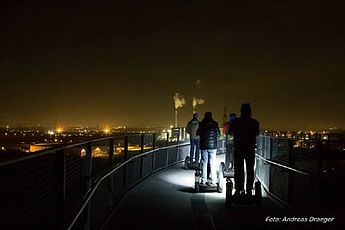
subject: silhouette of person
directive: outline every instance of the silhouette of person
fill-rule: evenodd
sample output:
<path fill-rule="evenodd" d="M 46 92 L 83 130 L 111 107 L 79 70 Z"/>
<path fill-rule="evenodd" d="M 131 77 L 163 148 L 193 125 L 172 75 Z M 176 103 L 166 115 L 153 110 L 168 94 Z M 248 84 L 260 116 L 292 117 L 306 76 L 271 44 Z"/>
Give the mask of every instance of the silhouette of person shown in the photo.
<path fill-rule="evenodd" d="M 196 134 L 200 136 L 200 147 L 202 155 L 201 156 L 201 167 L 202 171 L 201 184 L 205 184 L 210 179 L 210 185 L 212 186 L 216 184 L 217 176 L 216 169 L 217 171 L 217 163 L 216 159 L 217 145 L 218 139 L 220 135 L 220 132 L 217 121 L 213 120 L 211 112 L 206 112 L 203 119 L 200 123 Z M 210 170 L 209 174 L 210 178 L 209 179 L 208 176 L 208 163 L 210 166 Z"/>
<path fill-rule="evenodd" d="M 186 131 L 190 136 L 190 162 L 194 164 L 199 163 L 200 154 L 198 153 L 200 152 L 199 149 L 200 139 L 198 135 L 196 135 L 197 130 L 199 127 L 198 113 L 194 113 L 193 116 L 193 118 L 188 122 L 186 127 Z M 196 161 L 194 162 L 193 163 L 193 158 Z"/>
<path fill-rule="evenodd" d="M 256 144 L 256 138 L 259 134 L 259 122 L 255 119 L 251 117 L 251 107 L 249 103 L 246 103 L 241 105 L 241 116 L 234 121 L 230 129 L 234 136 L 234 169 L 235 191 L 235 195 L 240 194 L 244 189 L 244 160 L 246 164 L 247 179 L 246 186 L 246 193 L 251 196 L 252 192 L 254 179 L 255 150 Z"/>
<path fill-rule="evenodd" d="M 233 139 L 233 135 L 230 128 L 237 116 L 235 113 L 230 113 L 229 116 L 229 121 L 227 121 L 224 125 L 223 132 L 224 130 L 226 145 L 226 150 L 225 165 L 225 169 L 228 170 L 233 168 L 234 166 L 234 156 Z"/>
<path fill-rule="evenodd" d="M 230 113 L 229 115 L 229 119 L 228 121 L 224 123 L 223 128 L 223 132 L 227 139 L 229 134 L 229 129 L 231 124 L 237 116 L 236 113 Z"/>

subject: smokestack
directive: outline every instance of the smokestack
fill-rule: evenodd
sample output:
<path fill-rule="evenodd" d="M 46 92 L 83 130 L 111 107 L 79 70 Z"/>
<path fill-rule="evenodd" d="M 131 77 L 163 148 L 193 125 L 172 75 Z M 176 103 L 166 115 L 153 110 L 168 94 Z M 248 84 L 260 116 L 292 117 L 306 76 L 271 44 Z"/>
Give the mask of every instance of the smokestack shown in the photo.
<path fill-rule="evenodd" d="M 178 93 L 175 93 L 174 97 L 173 97 L 175 108 L 175 122 L 174 126 L 177 127 L 178 127 L 178 121 L 177 117 L 178 113 L 177 109 L 184 106 L 185 104 L 185 100 L 183 96 Z"/>

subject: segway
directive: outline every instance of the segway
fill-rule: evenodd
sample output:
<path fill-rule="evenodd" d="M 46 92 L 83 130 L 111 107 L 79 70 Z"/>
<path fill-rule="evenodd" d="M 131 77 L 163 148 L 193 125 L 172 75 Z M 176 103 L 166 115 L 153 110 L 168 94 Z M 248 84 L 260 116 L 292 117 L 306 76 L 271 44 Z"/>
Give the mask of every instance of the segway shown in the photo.
<path fill-rule="evenodd" d="M 191 169 L 195 170 L 196 168 L 200 167 L 200 163 L 192 162 L 191 163 L 191 159 L 190 156 L 186 156 L 184 163 L 184 168 L 187 169 Z"/>
<path fill-rule="evenodd" d="M 250 195 L 244 193 L 244 191 L 241 191 L 240 194 L 233 194 L 234 186 L 234 168 L 233 161 L 230 159 L 232 158 L 234 153 L 233 148 L 231 149 L 227 149 L 225 157 L 225 162 L 227 163 L 222 162 L 220 166 L 223 170 L 223 174 L 226 181 L 226 207 L 228 208 L 232 207 L 233 204 L 244 205 L 253 205 L 253 204 L 259 207 L 261 204 L 262 196 L 261 183 L 256 177 L 256 181 L 254 183 L 254 195 Z M 231 148 L 232 143 L 228 143 L 231 144 L 226 146 Z M 252 193 L 253 194 L 253 190 Z"/>
<path fill-rule="evenodd" d="M 191 163 L 190 160 L 190 156 L 186 156 L 184 163 L 184 167 L 185 169 L 189 169 Z"/>
<path fill-rule="evenodd" d="M 226 187 L 226 208 L 230 208 L 234 205 L 255 205 L 260 208 L 262 200 L 262 195 L 261 182 L 258 180 L 254 182 L 254 194 L 250 195 L 246 194 L 242 190 L 239 195 L 238 193 L 237 195 L 233 194 L 233 183 L 231 178 L 227 178 Z"/>
<path fill-rule="evenodd" d="M 224 180 L 223 170 L 220 167 L 217 171 L 217 180 L 215 185 L 210 185 L 209 183 L 203 184 L 201 182 L 202 172 L 200 166 L 199 164 L 199 166 L 195 168 L 195 192 L 216 192 L 221 193 L 223 192 Z M 208 169 L 210 167 L 208 163 Z M 209 172 L 211 170 L 206 170 Z"/>

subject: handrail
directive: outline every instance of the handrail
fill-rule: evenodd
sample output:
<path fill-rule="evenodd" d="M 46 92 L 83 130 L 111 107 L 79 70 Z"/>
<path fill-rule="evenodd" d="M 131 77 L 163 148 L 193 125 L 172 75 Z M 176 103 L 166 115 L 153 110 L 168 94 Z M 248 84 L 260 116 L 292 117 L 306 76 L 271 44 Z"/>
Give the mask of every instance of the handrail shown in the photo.
<path fill-rule="evenodd" d="M 97 179 L 96 180 L 93 185 L 89 188 L 84 197 L 81 203 L 82 203 L 76 215 L 73 219 L 69 225 L 67 229 L 69 230 L 73 227 L 75 223 L 82 213 L 90 200 L 102 181 L 125 165 L 133 160 L 144 156 L 152 153 L 158 150 L 162 150 L 177 147 L 186 146 L 190 144 L 188 143 L 181 143 L 183 144 L 179 144 L 168 146 L 163 147 L 155 149 L 136 155 L 125 161 L 119 165 L 118 165 L 112 169 L 107 173 L 101 177 Z"/>
<path fill-rule="evenodd" d="M 311 176 L 311 174 L 304 172 L 300 170 L 295 169 L 291 167 L 289 167 L 285 165 L 279 163 L 266 159 L 261 156 L 257 154 L 256 155 L 257 157 L 264 161 L 277 166 L 293 171 L 307 176 Z"/>
<path fill-rule="evenodd" d="M 0 167 L 6 166 L 12 164 L 13 164 L 26 160 L 47 155 L 56 153 L 57 151 L 61 151 L 67 149 L 78 147 L 97 142 L 114 139 L 117 138 L 121 138 L 126 136 L 130 136 L 138 134 L 139 133 L 130 133 L 129 135 L 125 134 L 117 136 L 106 137 L 90 140 L 84 141 L 79 143 L 71 144 L 66 145 L 61 147 L 45 150 L 40 151 L 29 156 L 25 156 L 20 158 L 2 162 L 0 162 Z"/>

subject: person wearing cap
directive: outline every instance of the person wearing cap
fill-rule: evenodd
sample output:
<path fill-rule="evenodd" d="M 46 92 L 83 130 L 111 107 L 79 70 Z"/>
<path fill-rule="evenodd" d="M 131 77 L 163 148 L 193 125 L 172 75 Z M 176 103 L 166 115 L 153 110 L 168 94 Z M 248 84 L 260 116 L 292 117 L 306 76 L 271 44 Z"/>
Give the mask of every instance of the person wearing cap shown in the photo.
<path fill-rule="evenodd" d="M 200 136 L 201 161 L 201 184 L 205 184 L 208 182 L 209 185 L 214 186 L 217 180 L 217 163 L 216 159 L 217 145 L 218 139 L 220 136 L 220 131 L 217 123 L 212 117 L 212 112 L 206 112 L 203 119 L 200 123 L 196 134 Z M 209 174 L 210 178 L 208 178 L 208 163 L 210 166 L 210 170 Z"/>
<path fill-rule="evenodd" d="M 199 163 L 200 154 L 198 153 L 200 152 L 199 147 L 199 136 L 196 135 L 197 130 L 199 126 L 198 114 L 194 112 L 193 117 L 189 122 L 188 122 L 186 127 L 186 131 L 190 136 L 190 162 L 194 165 L 198 163 Z M 194 163 L 193 161 L 194 158 Z"/>
<path fill-rule="evenodd" d="M 241 105 L 241 116 L 235 119 L 230 128 L 230 130 L 234 136 L 234 169 L 235 191 L 235 195 L 241 194 L 244 189 L 244 160 L 246 164 L 246 174 L 247 172 L 246 181 L 246 192 L 248 195 L 252 195 L 252 192 L 254 180 L 255 149 L 256 147 L 256 138 L 259 134 L 259 122 L 255 119 L 251 117 L 252 115 L 251 107 L 249 103 L 246 103 Z"/>

